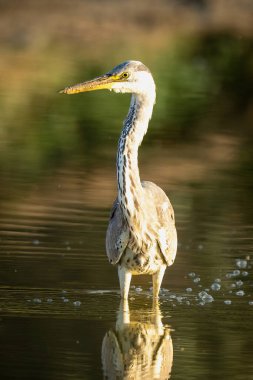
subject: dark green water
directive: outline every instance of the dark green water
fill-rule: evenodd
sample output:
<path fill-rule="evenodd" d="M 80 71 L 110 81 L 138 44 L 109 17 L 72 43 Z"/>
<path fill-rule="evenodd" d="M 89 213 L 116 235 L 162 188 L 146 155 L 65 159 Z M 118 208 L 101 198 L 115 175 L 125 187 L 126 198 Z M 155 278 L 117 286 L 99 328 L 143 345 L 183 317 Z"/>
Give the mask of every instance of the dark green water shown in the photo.
<path fill-rule="evenodd" d="M 104 241 L 109 212 L 115 196 L 115 153 L 122 120 L 127 111 L 129 97 L 109 93 L 87 94 L 70 97 L 58 95 L 52 85 L 41 90 L 34 82 L 27 85 L 25 97 L 21 88 L 14 94 L 1 92 L 0 101 L 8 105 L 12 112 L 4 111 L 0 155 L 1 184 L 0 193 L 0 359 L 1 379 L 111 379 L 168 378 L 171 371 L 171 379 L 219 379 L 248 380 L 252 378 L 253 330 L 253 212 L 252 201 L 253 179 L 252 132 L 252 67 L 248 63 L 252 58 L 251 41 L 237 41 L 225 36 L 216 36 L 193 42 L 192 49 L 172 60 L 170 55 L 164 55 L 154 71 L 158 89 L 157 103 L 149 132 L 141 149 L 140 162 L 142 178 L 156 182 L 167 192 L 174 207 L 179 240 L 178 254 L 174 265 L 166 271 L 159 307 L 153 311 L 149 277 L 135 277 L 130 295 L 129 312 L 120 310 L 119 286 L 116 271 L 106 260 Z M 100 73 L 93 66 L 71 73 L 71 79 L 84 80 Z"/>

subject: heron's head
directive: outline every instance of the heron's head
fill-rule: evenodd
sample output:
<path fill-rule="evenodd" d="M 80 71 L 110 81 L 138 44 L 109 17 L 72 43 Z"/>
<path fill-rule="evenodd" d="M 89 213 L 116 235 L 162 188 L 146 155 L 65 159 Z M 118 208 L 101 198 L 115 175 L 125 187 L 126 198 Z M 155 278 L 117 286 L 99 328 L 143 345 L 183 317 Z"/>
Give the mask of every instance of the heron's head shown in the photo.
<path fill-rule="evenodd" d="M 60 93 L 70 94 L 74 94 L 83 92 L 106 89 L 121 93 L 131 93 L 140 95 L 149 96 L 155 97 L 155 84 L 152 76 L 149 70 L 145 65 L 138 61 L 129 60 L 120 64 L 107 73 L 94 79 L 68 87 L 60 91 Z"/>

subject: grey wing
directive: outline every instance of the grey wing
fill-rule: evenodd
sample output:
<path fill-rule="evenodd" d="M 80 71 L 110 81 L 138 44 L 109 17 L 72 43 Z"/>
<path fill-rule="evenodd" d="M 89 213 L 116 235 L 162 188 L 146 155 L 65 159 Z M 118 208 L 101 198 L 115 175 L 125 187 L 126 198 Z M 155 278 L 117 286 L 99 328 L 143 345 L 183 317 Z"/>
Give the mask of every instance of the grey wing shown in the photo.
<path fill-rule="evenodd" d="M 155 217 L 154 223 L 156 232 L 156 238 L 162 254 L 168 266 L 172 265 L 175 259 L 176 254 L 177 250 L 177 234 L 175 224 L 175 220 L 174 211 L 169 199 L 163 190 L 159 187 L 153 183 L 148 181 L 143 181 L 142 185 L 145 190 L 145 194 L 147 202 L 150 205 L 149 210 L 153 209 L 151 214 Z"/>
<path fill-rule="evenodd" d="M 117 198 L 113 205 L 110 219 L 106 235 L 106 250 L 108 258 L 110 263 L 114 264 L 118 263 L 121 257 L 127 246 L 129 239 L 129 229 L 125 219 L 124 218 L 119 204 Z"/>
<path fill-rule="evenodd" d="M 177 250 L 177 233 L 174 220 L 174 212 L 172 207 L 170 203 L 170 206 L 167 212 L 161 212 L 162 214 L 160 221 L 160 226 L 161 226 L 158 232 L 158 244 L 168 266 L 172 265 L 174 262 L 176 256 Z"/>

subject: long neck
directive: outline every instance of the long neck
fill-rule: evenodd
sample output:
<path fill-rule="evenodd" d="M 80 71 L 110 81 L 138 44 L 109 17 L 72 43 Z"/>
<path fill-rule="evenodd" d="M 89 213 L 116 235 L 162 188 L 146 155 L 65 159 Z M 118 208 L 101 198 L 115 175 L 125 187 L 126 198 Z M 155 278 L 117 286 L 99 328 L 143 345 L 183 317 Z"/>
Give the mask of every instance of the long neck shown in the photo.
<path fill-rule="evenodd" d="M 143 209 L 143 190 L 140 178 L 138 164 L 138 149 L 147 130 L 149 121 L 151 117 L 154 103 L 154 96 L 152 97 L 136 95 L 132 95 L 129 111 L 122 130 L 118 145 L 117 166 L 118 198 L 123 212 L 130 225 L 138 220 L 140 221 L 140 215 Z"/>

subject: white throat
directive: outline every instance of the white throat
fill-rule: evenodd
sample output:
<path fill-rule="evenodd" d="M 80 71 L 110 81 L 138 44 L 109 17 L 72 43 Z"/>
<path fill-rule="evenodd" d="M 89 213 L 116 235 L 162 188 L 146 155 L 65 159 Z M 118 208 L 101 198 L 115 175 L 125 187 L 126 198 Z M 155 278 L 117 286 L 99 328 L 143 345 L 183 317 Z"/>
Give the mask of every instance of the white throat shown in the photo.
<path fill-rule="evenodd" d="M 141 223 L 143 206 L 142 205 L 143 193 L 138 166 L 138 149 L 148 128 L 149 121 L 152 115 L 153 107 L 155 100 L 155 87 L 153 92 L 134 94 L 132 96 L 128 114 L 124 122 L 124 126 L 120 137 L 118 146 L 117 165 L 118 197 L 121 207 L 126 219 L 130 226 L 134 221 L 135 225 L 137 218 Z"/>

